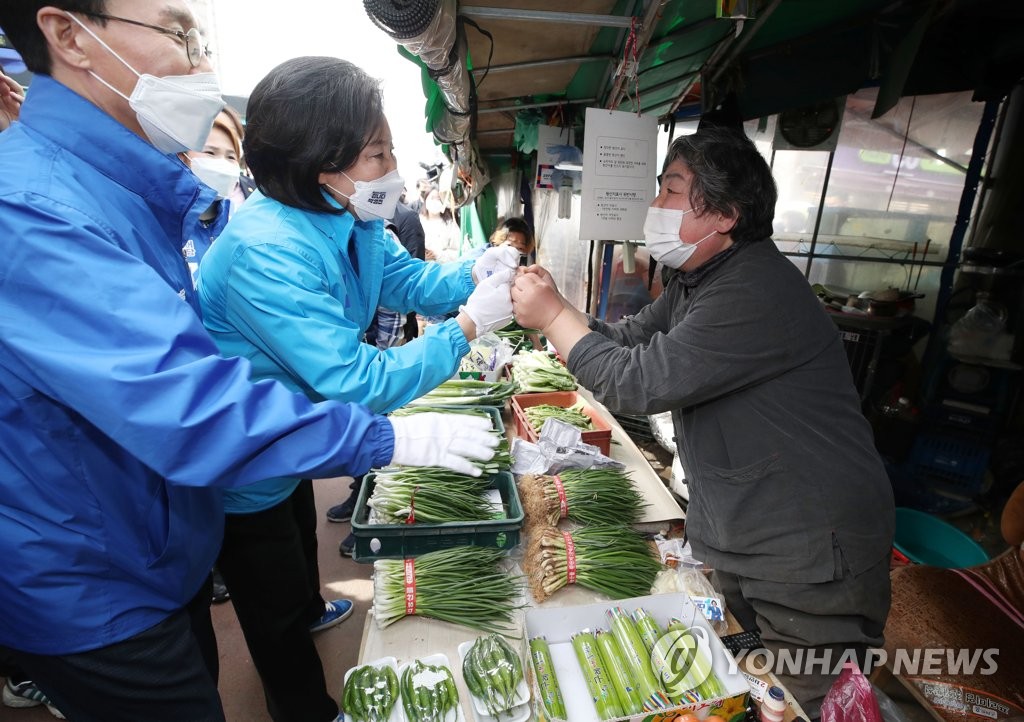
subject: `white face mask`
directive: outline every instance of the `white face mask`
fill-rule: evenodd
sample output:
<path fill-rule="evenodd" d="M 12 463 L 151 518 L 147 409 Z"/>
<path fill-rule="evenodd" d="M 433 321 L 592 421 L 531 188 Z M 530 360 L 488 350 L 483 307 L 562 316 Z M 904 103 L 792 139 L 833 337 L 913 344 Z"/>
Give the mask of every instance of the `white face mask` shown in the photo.
<path fill-rule="evenodd" d="M 693 212 L 698 209 L 678 210 L 650 207 L 647 212 L 644 227 L 645 244 L 652 257 L 658 262 L 671 268 L 679 269 L 693 255 L 698 245 L 716 233 L 713 231 L 701 239 L 691 244 L 682 242 L 679 235 L 685 214 Z"/>
<path fill-rule="evenodd" d="M 238 163 L 225 158 L 216 158 L 208 156 L 198 156 L 190 159 L 192 172 L 205 184 L 215 190 L 219 198 L 227 198 L 239 183 L 240 167 Z"/>
<path fill-rule="evenodd" d="M 436 215 L 441 215 L 445 209 L 444 203 L 438 199 L 428 199 L 425 203 L 426 208 L 429 213 Z"/>
<path fill-rule="evenodd" d="M 350 195 L 345 194 L 328 184 L 324 184 L 339 195 L 348 199 L 353 213 L 358 218 L 363 221 L 369 221 L 381 219 L 386 220 L 393 218 L 400 197 L 406 184 L 397 171 L 394 170 L 377 179 L 370 181 L 353 181 L 345 172 L 340 172 L 353 183 L 355 191 Z"/>
<path fill-rule="evenodd" d="M 175 76 L 158 77 L 148 74 L 140 74 L 73 14 L 67 14 L 101 45 L 139 77 L 129 98 L 90 70 L 91 75 L 127 101 L 136 114 L 139 124 L 152 144 L 164 154 L 203 149 L 215 118 L 225 104 L 220 92 L 217 76 L 213 73 L 203 73 Z"/>

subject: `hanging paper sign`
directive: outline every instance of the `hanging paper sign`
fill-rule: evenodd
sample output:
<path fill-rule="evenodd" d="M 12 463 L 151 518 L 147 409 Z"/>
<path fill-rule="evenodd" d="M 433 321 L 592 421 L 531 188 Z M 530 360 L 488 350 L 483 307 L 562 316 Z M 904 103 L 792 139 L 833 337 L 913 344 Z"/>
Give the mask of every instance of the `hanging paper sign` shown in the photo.
<path fill-rule="evenodd" d="M 588 107 L 586 111 L 582 209 L 579 236 L 581 240 L 639 240 L 643 238 L 643 226 L 647 210 L 655 196 L 657 137 L 657 123 L 655 117 Z"/>
<path fill-rule="evenodd" d="M 552 177 L 556 165 L 562 160 L 564 155 L 563 148 L 574 146 L 574 134 L 572 129 L 546 125 L 538 125 L 537 154 L 537 161 L 535 179 L 535 188 L 556 190 Z"/>

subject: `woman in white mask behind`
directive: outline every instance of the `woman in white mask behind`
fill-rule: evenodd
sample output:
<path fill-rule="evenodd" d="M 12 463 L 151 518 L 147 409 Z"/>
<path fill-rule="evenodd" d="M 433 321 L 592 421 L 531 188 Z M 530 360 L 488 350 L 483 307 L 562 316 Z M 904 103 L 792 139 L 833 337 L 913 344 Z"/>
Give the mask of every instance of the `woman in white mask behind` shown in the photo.
<path fill-rule="evenodd" d="M 217 191 L 217 199 L 200 215 L 198 224 L 191 230 L 182 248 L 182 254 L 188 264 L 195 283 L 200 262 L 207 251 L 226 226 L 227 222 L 244 199 L 251 191 L 251 184 L 241 185 L 241 122 L 226 108 L 217 115 L 202 150 L 191 150 L 181 156 L 201 182 Z"/>
<path fill-rule="evenodd" d="M 404 185 L 397 173 L 389 125 L 383 114 L 379 84 L 351 63 L 336 58 L 306 57 L 285 61 L 259 82 L 249 98 L 244 152 L 258 189 L 237 212 L 201 263 L 198 287 L 205 325 L 225 356 L 241 356 L 250 360 L 254 379 L 274 378 L 312 398 L 356 401 L 384 414 L 422 395 L 454 374 L 472 338 L 511 321 L 510 281 L 520 254 L 513 248 L 494 248 L 475 260 L 440 265 L 412 258 L 382 222 L 393 214 Z M 346 619 L 353 607 L 351 600 L 324 601 L 317 568 L 316 516 L 311 481 L 280 477 L 225 493 L 225 537 L 218 565 L 229 590 L 275 722 L 331 722 L 339 712 L 325 685 L 322 665 L 310 635 Z M 457 315 L 403 346 L 381 350 L 363 340 L 379 306 L 400 313 L 442 314 L 457 309 Z"/>

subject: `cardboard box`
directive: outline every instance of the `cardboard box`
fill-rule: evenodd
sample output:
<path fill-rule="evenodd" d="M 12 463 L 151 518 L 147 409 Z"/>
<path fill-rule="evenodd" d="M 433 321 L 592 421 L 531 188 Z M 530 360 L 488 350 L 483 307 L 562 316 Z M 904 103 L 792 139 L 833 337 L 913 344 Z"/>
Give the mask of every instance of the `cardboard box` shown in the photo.
<path fill-rule="evenodd" d="M 750 691 L 749 685 L 735 664 L 734 658 L 724 647 L 703 616 L 684 593 L 674 593 L 648 596 L 579 606 L 528 609 L 525 618 L 526 632 L 529 639 L 539 636 L 545 637 L 550 648 L 553 665 L 565 704 L 568 722 L 598 722 L 599 718 L 579 667 L 570 637 L 583 629 L 608 629 L 607 609 L 618 606 L 630 611 L 643 607 L 664 630 L 672 618 L 678 618 L 692 627 L 699 626 L 705 630 L 709 641 L 713 670 L 727 692 L 722 698 L 619 718 L 631 722 L 670 722 L 677 713 L 692 712 L 702 719 L 712 714 L 720 715 L 728 722 L 738 722 L 744 719 Z M 538 719 L 556 722 L 560 720 L 547 718 L 533 672 L 531 659 L 531 681 Z"/>
<path fill-rule="evenodd" d="M 511 397 L 511 405 L 517 436 L 535 444 L 539 435 L 531 426 L 524 413 L 525 408 L 546 404 L 567 408 L 575 405 L 581 400 L 576 391 L 559 391 L 557 392 L 518 394 Z M 582 442 L 599 447 L 603 455 L 610 455 L 611 427 L 593 407 L 584 402 L 582 410 L 591 420 L 594 430 L 582 430 Z"/>

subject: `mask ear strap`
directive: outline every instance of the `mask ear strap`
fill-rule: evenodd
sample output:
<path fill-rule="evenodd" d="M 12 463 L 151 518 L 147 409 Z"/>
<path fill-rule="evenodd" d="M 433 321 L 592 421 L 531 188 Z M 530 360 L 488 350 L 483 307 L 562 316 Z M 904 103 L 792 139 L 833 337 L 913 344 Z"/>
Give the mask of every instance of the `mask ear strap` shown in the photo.
<path fill-rule="evenodd" d="M 95 40 L 137 76 L 141 78 L 143 76 L 137 71 L 115 51 L 80 20 L 76 16 L 69 12 L 64 13 L 76 23 Z M 105 84 L 109 88 L 127 99 L 128 98 L 97 76 L 93 75 L 98 79 Z"/>

